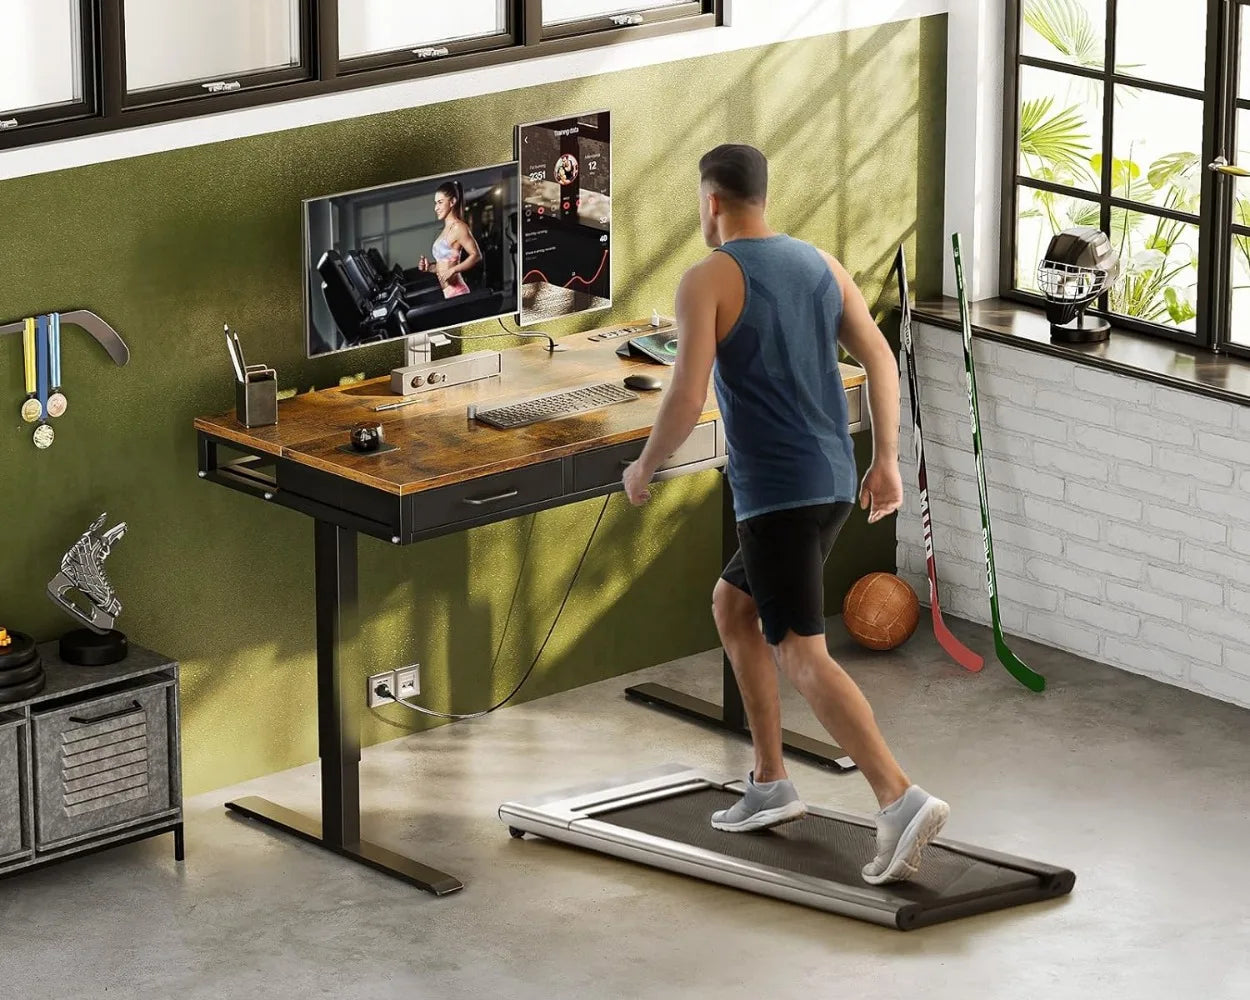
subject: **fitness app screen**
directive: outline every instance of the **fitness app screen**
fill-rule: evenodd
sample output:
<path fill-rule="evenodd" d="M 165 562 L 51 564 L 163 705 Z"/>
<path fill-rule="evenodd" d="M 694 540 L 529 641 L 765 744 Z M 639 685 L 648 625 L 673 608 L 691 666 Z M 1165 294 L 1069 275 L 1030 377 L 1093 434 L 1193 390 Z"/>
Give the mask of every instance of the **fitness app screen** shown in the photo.
<path fill-rule="evenodd" d="M 574 313 L 605 308 L 611 305 L 611 170 L 610 112 L 602 111 L 520 126 L 516 132 L 522 192 L 519 226 L 519 252 L 521 283 L 520 323 L 531 324 Z"/>

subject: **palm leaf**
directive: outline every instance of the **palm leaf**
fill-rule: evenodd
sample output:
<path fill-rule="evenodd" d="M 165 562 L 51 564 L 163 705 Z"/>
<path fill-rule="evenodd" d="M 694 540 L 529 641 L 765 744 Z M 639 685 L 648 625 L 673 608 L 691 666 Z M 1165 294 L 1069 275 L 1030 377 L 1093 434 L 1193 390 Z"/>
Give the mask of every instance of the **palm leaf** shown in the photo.
<path fill-rule="evenodd" d="M 1063 170 L 1072 177 L 1093 180 L 1088 167 L 1090 148 L 1087 141 L 1090 137 L 1085 121 L 1076 106 L 1053 113 L 1054 101 L 1052 97 L 1025 100 L 1021 105 L 1019 147 L 1022 155 L 1032 157 L 1054 170 Z"/>
<path fill-rule="evenodd" d="M 1105 57 L 1105 47 L 1102 36 L 1092 22 L 1086 9 L 1076 0 L 1027 0 L 1023 12 L 1024 22 L 1056 50 L 1076 65 L 1090 67 L 1102 67 Z"/>

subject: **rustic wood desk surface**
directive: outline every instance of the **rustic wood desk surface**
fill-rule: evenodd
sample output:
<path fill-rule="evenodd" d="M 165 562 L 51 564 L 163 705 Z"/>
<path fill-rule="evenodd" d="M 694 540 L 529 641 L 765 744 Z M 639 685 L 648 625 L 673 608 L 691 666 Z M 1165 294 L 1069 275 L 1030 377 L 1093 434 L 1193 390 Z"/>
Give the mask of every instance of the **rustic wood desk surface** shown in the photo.
<path fill-rule="evenodd" d="M 503 431 L 468 418 L 467 407 L 487 408 L 541 394 L 603 382 L 619 383 L 630 372 L 646 372 L 669 384 L 674 369 L 635 358 L 625 359 L 614 353 L 623 340 L 590 341 L 592 331 L 565 336 L 558 342 L 568 349 L 551 355 L 540 341 L 504 350 L 502 375 L 426 393 L 421 400 L 391 411 L 375 412 L 373 407 L 400 399 L 390 391 L 390 376 L 299 395 L 279 403 L 277 425 L 247 429 L 235 419 L 234 412 L 197 418 L 193 426 L 198 430 L 251 451 L 287 459 L 400 497 L 608 445 L 646 437 L 654 422 L 663 392 L 638 392 L 639 399 L 582 414 Z M 398 448 L 378 455 L 340 451 L 352 426 L 368 419 L 382 424 L 386 442 Z M 842 364 L 843 382 L 849 388 L 864 383 L 863 370 Z M 710 386 L 701 422 L 719 416 Z"/>

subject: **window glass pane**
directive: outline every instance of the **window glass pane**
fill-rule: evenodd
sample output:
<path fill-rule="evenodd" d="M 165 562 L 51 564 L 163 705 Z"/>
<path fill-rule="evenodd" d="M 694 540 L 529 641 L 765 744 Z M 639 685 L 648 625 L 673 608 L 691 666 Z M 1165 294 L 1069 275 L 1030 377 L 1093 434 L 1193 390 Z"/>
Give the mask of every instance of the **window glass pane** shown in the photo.
<path fill-rule="evenodd" d="M 1116 68 L 1120 72 L 1150 80 L 1203 90 L 1205 77 L 1206 4 L 1192 1 L 1182 4 L 1174 0 L 1117 0 Z"/>
<path fill-rule="evenodd" d="M 1102 82 L 1052 71 L 1022 66 L 1020 80 L 1019 137 L 1020 145 L 1019 172 L 1023 176 L 1090 190 L 1098 190 L 1100 178 L 1095 165 L 1099 163 L 1102 144 Z"/>
<path fill-rule="evenodd" d="M 1021 6 L 1022 16 L 1021 50 L 1023 54 L 1090 68 L 1103 69 L 1105 61 L 1106 0 L 1025 0 Z"/>
<path fill-rule="evenodd" d="M 1231 285 L 1231 320 L 1229 338 L 1232 343 L 1250 347 L 1250 236 L 1233 234 Z"/>
<path fill-rule="evenodd" d="M 1111 238 L 1121 258 L 1121 276 L 1111 294 L 1111 312 L 1193 332 L 1196 327 L 1199 235 L 1198 227 L 1145 213 L 1112 209 Z"/>
<path fill-rule="evenodd" d="M 1241 20 L 1240 71 L 1239 78 L 1238 95 L 1243 98 L 1250 97 L 1250 7 L 1242 6 L 1240 14 Z"/>
<path fill-rule="evenodd" d="M 1100 227 L 1100 207 L 1096 202 L 1020 186 L 1018 190 L 1015 288 L 1028 291 L 1038 292 L 1037 268 L 1053 236 L 1066 229 L 1079 226 Z"/>
<path fill-rule="evenodd" d="M 641 0 L 632 4 L 625 0 L 543 0 L 543 23 L 551 25 L 591 18 L 633 13 L 678 5 L 689 0 Z"/>
<path fill-rule="evenodd" d="M 12 112 L 67 104 L 82 100 L 82 44 L 79 0 L 54 0 L 44 3 L 10 3 L 6 0 L 0 20 L 0 112 Z"/>
<path fill-rule="evenodd" d="M 1202 144 L 1203 106 L 1201 101 L 1133 88 L 1116 86 L 1115 91 L 1116 105 L 1113 111 L 1113 138 L 1112 193 L 1118 197 L 1194 214 L 1198 213 L 1203 172 L 1200 159 Z"/>
<path fill-rule="evenodd" d="M 221 80 L 255 72 L 295 66 L 300 63 L 300 0 L 163 0 L 124 0 L 126 70 L 127 88 L 132 92 L 202 80 Z"/>
<path fill-rule="evenodd" d="M 455 40 L 503 33 L 507 27 L 505 0 L 460 0 L 444 3 L 414 3 L 410 0 L 353 0 L 339 5 L 339 38 L 340 58 L 345 59 L 430 45 Z"/>

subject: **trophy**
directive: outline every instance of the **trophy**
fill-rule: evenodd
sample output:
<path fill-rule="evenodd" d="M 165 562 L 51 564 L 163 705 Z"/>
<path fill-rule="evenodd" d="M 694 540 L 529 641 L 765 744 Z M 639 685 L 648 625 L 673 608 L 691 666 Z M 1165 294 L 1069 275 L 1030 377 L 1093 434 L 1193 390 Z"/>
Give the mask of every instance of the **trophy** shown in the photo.
<path fill-rule="evenodd" d="M 86 666 L 102 666 L 125 659 L 128 649 L 127 636 L 113 628 L 122 607 L 104 572 L 103 563 L 110 553 L 113 544 L 124 535 L 127 527 L 124 521 L 102 532 L 108 514 L 103 513 L 61 558 L 60 570 L 48 583 L 47 591 L 52 600 L 74 620 L 86 626 L 66 633 L 60 640 L 60 656 L 64 662 Z"/>

